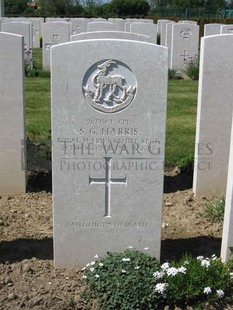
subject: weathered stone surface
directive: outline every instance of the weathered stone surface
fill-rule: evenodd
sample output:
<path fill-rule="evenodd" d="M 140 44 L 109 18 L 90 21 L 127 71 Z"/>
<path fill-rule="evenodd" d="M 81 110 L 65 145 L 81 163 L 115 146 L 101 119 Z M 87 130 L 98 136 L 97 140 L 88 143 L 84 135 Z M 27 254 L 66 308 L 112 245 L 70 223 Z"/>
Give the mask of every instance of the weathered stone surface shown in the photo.
<path fill-rule="evenodd" d="M 1 172 L 0 177 L 0 195 L 9 195 L 22 194 L 26 192 L 25 141 L 25 122 L 24 89 L 24 72 L 23 49 L 24 45 L 22 36 L 2 32 L 0 35 L 0 94 L 1 92 L 0 101 L 1 110 L 0 117 L 0 129 L 1 133 L 0 140 L 0 168 Z"/>
<path fill-rule="evenodd" d="M 233 35 L 228 34 L 224 35 L 219 35 L 203 37 L 201 41 L 200 71 L 199 82 L 198 106 L 197 117 L 196 142 L 193 191 L 198 196 L 225 195 L 226 188 L 229 154 L 230 139 L 232 116 L 232 104 L 233 90 L 231 81 L 233 80 L 233 56 L 232 52 L 233 46 Z"/>
<path fill-rule="evenodd" d="M 130 25 L 130 31 L 133 33 L 135 33 L 148 36 L 149 38 L 150 36 L 150 42 L 156 44 L 157 42 L 157 25 L 150 23 L 144 23 L 140 22 L 142 23 L 134 23 Z"/>
<path fill-rule="evenodd" d="M 50 49 L 52 46 L 70 41 L 70 36 L 72 32 L 72 23 L 68 22 L 59 21 L 57 22 L 48 22 L 43 24 L 43 67 L 46 71 L 50 69 Z"/>
<path fill-rule="evenodd" d="M 172 27 L 172 34 L 171 57 L 171 69 L 181 70 L 185 69 L 187 65 L 191 62 L 196 62 L 198 59 L 198 55 L 199 33 L 199 26 L 194 24 L 180 23 L 175 23 Z"/>
<path fill-rule="evenodd" d="M 81 267 L 93 259 L 94 254 L 103 255 L 108 251 L 121 251 L 130 245 L 140 250 L 149 246 L 148 253 L 160 257 L 162 199 L 163 195 L 163 176 L 167 89 L 167 49 L 153 44 L 135 41 L 103 39 L 73 42 L 52 47 L 52 114 L 54 227 L 55 267 Z"/>
<path fill-rule="evenodd" d="M 222 238 L 221 253 L 221 258 L 223 262 L 225 262 L 232 258 L 231 257 L 232 250 L 229 249 L 233 247 L 233 127 L 232 125 L 231 136 L 230 149 L 229 162 L 228 169 L 227 188 L 226 193 L 225 208 L 224 221 Z"/>
<path fill-rule="evenodd" d="M 216 23 L 213 23 L 209 24 L 205 24 L 204 27 L 204 36 L 215 35 L 220 34 L 221 32 L 221 26 L 223 25 Z"/>
<path fill-rule="evenodd" d="M 94 39 L 115 39 L 134 40 L 139 41 L 150 42 L 151 38 L 147 36 L 134 33 L 117 31 L 94 31 L 96 32 L 91 32 L 81 33 L 76 35 L 72 35 L 71 37 L 71 41 L 85 40 Z"/>

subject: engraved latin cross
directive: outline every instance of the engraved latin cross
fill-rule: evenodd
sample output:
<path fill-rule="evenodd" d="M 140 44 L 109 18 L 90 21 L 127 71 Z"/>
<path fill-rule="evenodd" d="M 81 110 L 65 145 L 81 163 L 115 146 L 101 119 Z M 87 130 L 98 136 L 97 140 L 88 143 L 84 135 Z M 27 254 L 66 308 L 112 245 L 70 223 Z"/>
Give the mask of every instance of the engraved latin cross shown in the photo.
<path fill-rule="evenodd" d="M 93 178 L 89 177 L 89 185 L 96 185 L 101 184 L 105 185 L 105 212 L 104 217 L 111 217 L 111 185 L 127 185 L 127 178 L 117 178 L 113 179 L 111 176 L 111 162 L 112 158 L 110 157 L 105 157 L 105 178 Z"/>

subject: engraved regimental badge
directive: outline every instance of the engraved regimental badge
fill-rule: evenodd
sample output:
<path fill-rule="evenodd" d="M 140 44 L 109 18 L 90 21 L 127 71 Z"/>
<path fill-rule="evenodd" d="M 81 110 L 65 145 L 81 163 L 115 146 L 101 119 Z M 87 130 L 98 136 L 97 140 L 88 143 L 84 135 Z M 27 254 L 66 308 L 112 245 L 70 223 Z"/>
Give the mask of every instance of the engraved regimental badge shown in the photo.
<path fill-rule="evenodd" d="M 184 39 L 188 39 L 192 34 L 191 30 L 189 28 L 185 28 L 181 31 L 181 35 Z"/>
<path fill-rule="evenodd" d="M 100 61 L 92 66 L 86 73 L 83 80 L 83 92 L 84 96 L 89 104 L 95 109 L 102 112 L 107 113 L 112 113 L 120 111 L 128 107 L 133 101 L 136 95 L 137 86 L 137 82 L 135 77 L 129 67 L 120 61 L 114 60 L 109 59 L 109 60 Z"/>

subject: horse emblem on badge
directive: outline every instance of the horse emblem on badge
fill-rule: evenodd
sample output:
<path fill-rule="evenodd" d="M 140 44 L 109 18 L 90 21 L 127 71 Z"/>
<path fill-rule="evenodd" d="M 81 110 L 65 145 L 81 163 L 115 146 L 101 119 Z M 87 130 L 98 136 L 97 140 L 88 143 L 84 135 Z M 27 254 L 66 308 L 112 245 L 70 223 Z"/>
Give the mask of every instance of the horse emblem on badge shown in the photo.
<path fill-rule="evenodd" d="M 107 113 L 112 113 L 120 111 L 128 107 L 132 103 L 136 96 L 137 84 L 136 78 L 128 66 L 121 62 L 116 60 L 109 59 L 109 60 L 100 61 L 92 66 L 86 73 L 83 80 L 83 92 L 84 96 L 91 106 L 95 109 L 102 112 Z"/>

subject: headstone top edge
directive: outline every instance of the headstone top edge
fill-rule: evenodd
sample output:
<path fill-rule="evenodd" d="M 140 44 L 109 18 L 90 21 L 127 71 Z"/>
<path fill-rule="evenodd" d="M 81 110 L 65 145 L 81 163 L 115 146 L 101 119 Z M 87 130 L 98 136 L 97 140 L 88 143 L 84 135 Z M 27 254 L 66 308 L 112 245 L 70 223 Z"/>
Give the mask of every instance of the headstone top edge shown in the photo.
<path fill-rule="evenodd" d="M 14 20 L 10 21 L 4 22 L 4 24 L 23 24 L 30 25 L 33 23 L 31 21 L 23 20 Z"/>
<path fill-rule="evenodd" d="M 55 24 L 61 23 L 59 24 L 72 24 L 72 22 L 68 21 L 63 21 L 60 20 L 56 21 L 52 21 L 47 23 L 43 23 L 46 25 Z"/>
<path fill-rule="evenodd" d="M 227 37 L 231 36 L 233 39 L 233 33 L 227 33 L 225 34 L 218 34 L 205 36 L 201 38 L 201 41 L 213 40 L 217 39 L 216 40 L 220 38 Z"/>
<path fill-rule="evenodd" d="M 21 39 L 25 36 L 17 34 L 16 34 L 8 32 L 0 32 L 0 36 L 8 36 L 9 38 L 9 36 L 13 37 L 17 37 Z"/>
<path fill-rule="evenodd" d="M 71 38 L 76 36 L 81 38 L 82 36 L 84 37 L 88 34 L 94 34 L 92 33 L 103 34 L 123 34 L 121 33 L 126 34 L 132 36 L 136 35 L 135 34 L 139 37 L 144 38 L 148 38 L 146 39 L 150 38 L 149 36 L 142 34 L 135 33 L 129 32 L 113 31 L 115 30 L 111 31 L 106 31 L 102 30 L 104 31 L 97 31 L 85 32 L 77 34 L 71 35 Z M 94 39 L 83 39 L 86 40 L 98 40 L 101 38 L 97 39 L 98 38 Z M 123 39 L 114 39 L 116 40 L 127 40 L 129 39 L 125 39 L 121 38 Z M 104 38 L 100 39 L 103 40 L 104 40 Z M 106 37 L 105 39 L 107 39 Z M 111 39 L 110 37 L 109 39 Z M 115 38 L 111 38 L 113 39 Z"/>
<path fill-rule="evenodd" d="M 132 40 L 124 39 L 105 38 L 99 38 L 97 39 L 88 39 L 77 41 L 71 41 L 55 45 L 51 47 L 51 50 L 58 49 L 62 47 L 62 46 L 80 44 L 96 42 L 117 42 L 126 42 L 130 44 L 144 45 L 151 46 L 156 46 L 161 49 L 168 50 L 168 48 L 167 47 L 152 43 L 148 42 Z"/>

